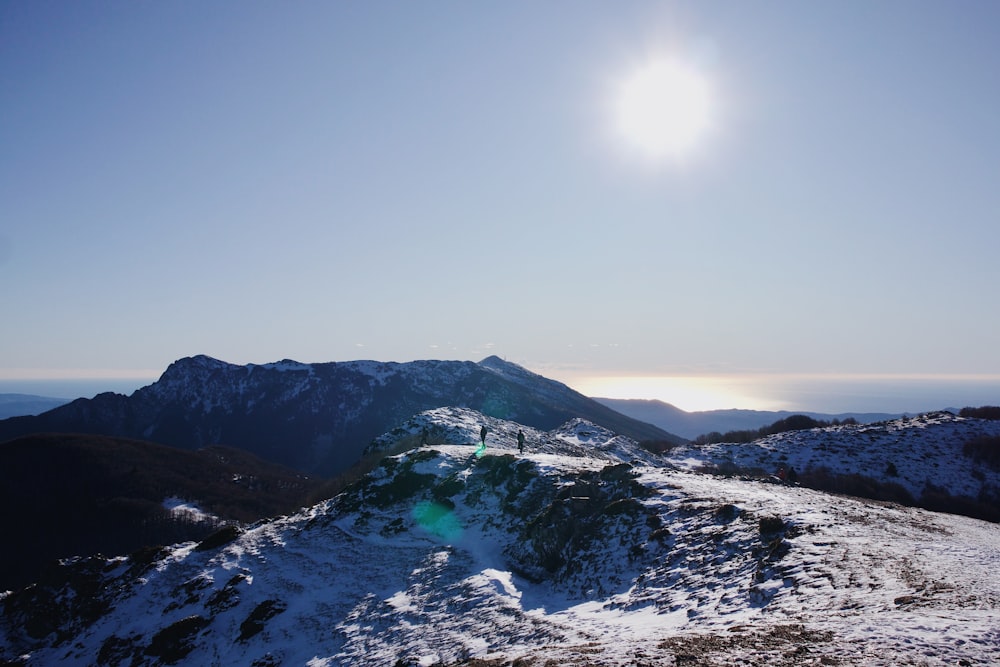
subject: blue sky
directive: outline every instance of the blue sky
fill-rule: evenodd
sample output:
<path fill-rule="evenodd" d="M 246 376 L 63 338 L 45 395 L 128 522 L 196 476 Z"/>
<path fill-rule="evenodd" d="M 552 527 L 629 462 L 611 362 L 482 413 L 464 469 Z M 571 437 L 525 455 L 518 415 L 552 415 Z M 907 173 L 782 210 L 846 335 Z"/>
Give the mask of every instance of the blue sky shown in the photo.
<path fill-rule="evenodd" d="M 0 313 L 0 378 L 154 377 L 176 358 L 203 353 L 232 362 L 448 359 L 480 359 L 493 353 L 576 387 L 614 377 L 726 378 L 749 384 L 739 399 L 751 408 L 755 377 L 1000 377 L 997 346 L 1000 227 L 1000 4 L 992 2 L 567 2 L 285 3 L 179 2 L 24 2 L 0 4 Z M 682 158 L 655 160 L 626 144 L 615 125 L 615 99 L 629 74 L 656 57 L 677 60 L 700 72 L 712 93 L 710 128 Z"/>

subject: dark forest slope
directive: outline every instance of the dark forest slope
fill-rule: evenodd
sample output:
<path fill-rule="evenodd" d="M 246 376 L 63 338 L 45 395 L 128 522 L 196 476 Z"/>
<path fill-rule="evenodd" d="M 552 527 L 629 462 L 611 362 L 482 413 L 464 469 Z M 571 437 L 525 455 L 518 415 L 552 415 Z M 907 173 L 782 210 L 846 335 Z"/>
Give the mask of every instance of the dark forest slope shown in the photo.
<path fill-rule="evenodd" d="M 42 434 L 14 440 L 0 445 L 0 521 L 4 527 L 5 548 L 0 550 L 0 590 L 25 584 L 35 576 L 43 564 L 54 559 L 101 552 L 107 555 L 125 554 L 144 546 L 199 539 L 219 527 L 220 522 L 249 522 L 298 509 L 318 485 L 316 480 L 258 459 L 249 453 L 217 446 L 192 452 L 141 441 L 90 435 Z M 219 519 L 198 522 L 165 509 L 164 500 L 173 496 L 190 501 Z"/>

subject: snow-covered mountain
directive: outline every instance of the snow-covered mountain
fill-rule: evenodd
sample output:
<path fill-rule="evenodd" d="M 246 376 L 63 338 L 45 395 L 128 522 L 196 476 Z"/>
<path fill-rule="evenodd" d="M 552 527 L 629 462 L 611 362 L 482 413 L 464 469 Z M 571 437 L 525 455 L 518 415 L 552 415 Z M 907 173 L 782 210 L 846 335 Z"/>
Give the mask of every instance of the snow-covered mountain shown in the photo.
<path fill-rule="evenodd" d="M 692 472 L 658 459 L 631 440 L 579 419 L 547 432 L 457 407 L 422 412 L 372 445 L 390 449 L 418 438 L 429 442 L 388 458 L 344 493 L 299 513 L 216 535 L 202 542 L 148 550 L 124 558 L 86 558 L 57 568 L 36 586 L 2 597 L 0 661 L 18 665 L 583 665 L 993 665 L 1000 654 L 1000 577 L 1000 525 L 918 509 L 831 495 L 803 488 Z M 933 443 L 931 419 L 884 428 L 917 448 Z M 812 460 L 827 465 L 885 441 L 861 436 L 850 449 L 821 448 Z M 988 428 L 976 420 L 942 420 L 941 429 Z M 480 426 L 488 427 L 486 455 L 476 456 Z M 697 453 L 688 448 L 676 460 L 693 468 Z M 517 452 L 517 430 L 527 435 L 525 453 Z"/>
<path fill-rule="evenodd" d="M 579 416 L 634 438 L 678 442 L 684 441 L 656 427 L 622 415 L 564 386 L 493 356 L 480 362 L 434 361 L 391 363 L 368 361 L 308 364 L 288 360 L 267 364 L 238 366 L 202 355 L 173 362 L 158 381 L 127 396 L 111 393 L 76 401 L 37 416 L 0 420 L 0 442 L 36 432 L 77 432 L 135 438 L 192 449 L 216 443 L 245 449 L 264 459 L 313 474 L 331 475 L 351 466 L 373 438 L 422 410 L 451 405 L 470 407 L 491 416 L 515 421 L 546 430 Z"/>
<path fill-rule="evenodd" d="M 768 411 L 741 409 L 726 409 L 688 412 L 660 400 L 593 398 L 598 402 L 633 418 L 652 424 L 690 440 L 712 432 L 727 433 L 732 431 L 755 430 L 794 415 L 804 415 L 820 421 L 832 422 L 852 419 L 860 423 L 870 423 L 890 420 L 903 415 L 897 414 L 852 412 L 835 414 L 808 412 Z"/>

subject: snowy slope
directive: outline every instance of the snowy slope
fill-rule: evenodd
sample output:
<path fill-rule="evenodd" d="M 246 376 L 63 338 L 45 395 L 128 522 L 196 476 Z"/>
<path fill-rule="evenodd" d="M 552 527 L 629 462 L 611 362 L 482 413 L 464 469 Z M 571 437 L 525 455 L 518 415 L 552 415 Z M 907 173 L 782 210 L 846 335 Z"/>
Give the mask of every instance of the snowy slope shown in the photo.
<path fill-rule="evenodd" d="M 755 469 L 772 474 L 781 467 L 793 467 L 800 472 L 825 468 L 836 474 L 861 474 L 880 481 L 900 484 L 916 499 L 920 498 L 928 484 L 945 489 L 953 496 L 977 497 L 984 492 L 994 495 L 1000 494 L 1000 471 L 979 464 L 962 454 L 963 445 L 977 437 L 1000 436 L 1000 421 L 963 418 L 948 412 L 938 412 L 870 424 L 846 425 L 782 433 L 764 438 L 748 444 L 724 443 L 705 445 L 686 445 L 670 451 L 670 462 L 686 469 L 694 469 L 709 463 L 716 465 L 730 463 L 742 469 Z M 890 462 L 896 474 L 891 474 Z"/>
<path fill-rule="evenodd" d="M 185 544 L 120 560 L 89 559 L 50 577 L 47 585 L 6 596 L 0 636 L 0 659 L 28 665 L 433 665 L 437 664 L 604 665 L 992 665 L 1000 659 L 1000 526 L 961 517 L 838 497 L 799 488 L 704 475 L 664 465 L 629 441 L 580 420 L 546 433 L 452 407 L 422 413 L 379 444 L 422 436 L 426 427 L 431 444 L 386 459 L 369 475 L 335 499 L 200 546 Z M 490 428 L 485 457 L 474 455 L 481 424 Z M 520 427 L 528 437 L 527 452 L 517 455 L 515 438 Z"/>

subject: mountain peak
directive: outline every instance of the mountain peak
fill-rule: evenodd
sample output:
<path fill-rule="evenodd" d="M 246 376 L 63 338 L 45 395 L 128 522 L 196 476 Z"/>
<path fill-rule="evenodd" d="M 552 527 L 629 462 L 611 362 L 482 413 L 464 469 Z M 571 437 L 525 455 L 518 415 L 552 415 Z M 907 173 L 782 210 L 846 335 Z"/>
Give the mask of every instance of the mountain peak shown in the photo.
<path fill-rule="evenodd" d="M 506 377 L 514 379 L 541 379 L 543 377 L 515 363 L 507 361 L 495 355 L 491 355 L 478 363 L 479 366 L 495 372 Z"/>
<path fill-rule="evenodd" d="M 170 364 L 156 383 L 145 389 L 155 388 L 160 392 L 170 387 L 172 391 L 181 386 L 189 386 L 192 382 L 197 383 L 204 382 L 211 374 L 236 367 L 233 365 L 206 355 L 196 355 L 179 359 Z"/>
<path fill-rule="evenodd" d="M 230 367 L 233 365 L 228 363 L 204 354 L 194 355 L 195 356 L 181 358 L 170 364 L 164 374 L 165 375 L 173 370 L 178 371 L 182 370 L 187 371 L 193 370 L 204 371 L 216 370 Z"/>
<path fill-rule="evenodd" d="M 286 358 L 279 361 L 265 364 L 264 364 L 259 367 L 283 372 L 288 371 L 313 371 L 313 365 Z"/>
<path fill-rule="evenodd" d="M 479 362 L 479 365 L 491 368 L 499 368 L 501 369 L 510 366 L 521 368 L 515 364 L 509 362 L 496 355 L 492 355 L 485 358 Z"/>

